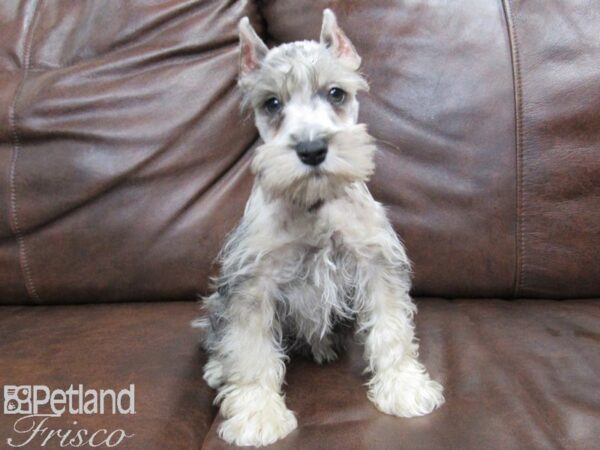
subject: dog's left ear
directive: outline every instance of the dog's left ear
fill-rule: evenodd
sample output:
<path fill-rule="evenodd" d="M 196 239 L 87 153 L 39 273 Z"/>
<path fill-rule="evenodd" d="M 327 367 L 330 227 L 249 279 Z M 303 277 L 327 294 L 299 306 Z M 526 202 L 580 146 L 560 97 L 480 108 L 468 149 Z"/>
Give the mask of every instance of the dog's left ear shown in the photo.
<path fill-rule="evenodd" d="M 320 38 L 320 42 L 326 46 L 337 57 L 345 64 L 353 70 L 357 70 L 361 64 L 361 59 L 352 43 L 346 35 L 338 25 L 336 18 L 332 10 L 328 8 L 323 11 L 323 20 Z"/>

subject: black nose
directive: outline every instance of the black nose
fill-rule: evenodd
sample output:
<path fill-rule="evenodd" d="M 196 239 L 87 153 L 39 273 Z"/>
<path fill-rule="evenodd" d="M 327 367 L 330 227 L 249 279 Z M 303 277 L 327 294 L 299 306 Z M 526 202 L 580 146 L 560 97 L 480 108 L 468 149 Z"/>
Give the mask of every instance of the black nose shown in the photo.
<path fill-rule="evenodd" d="M 328 152 L 326 139 L 315 139 L 317 140 L 304 141 L 296 144 L 295 149 L 300 160 L 305 164 L 313 166 L 320 165 L 325 159 Z"/>

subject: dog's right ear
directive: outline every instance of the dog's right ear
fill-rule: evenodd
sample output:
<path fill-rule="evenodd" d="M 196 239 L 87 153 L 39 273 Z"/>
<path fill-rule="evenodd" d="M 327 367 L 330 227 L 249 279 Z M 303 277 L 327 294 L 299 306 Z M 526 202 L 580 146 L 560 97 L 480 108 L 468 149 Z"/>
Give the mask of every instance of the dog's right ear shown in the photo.
<path fill-rule="evenodd" d="M 248 17 L 245 17 L 240 20 L 238 28 L 239 29 L 240 49 L 240 74 L 242 77 L 257 69 L 268 52 L 268 48 L 260 38 L 250 24 Z"/>

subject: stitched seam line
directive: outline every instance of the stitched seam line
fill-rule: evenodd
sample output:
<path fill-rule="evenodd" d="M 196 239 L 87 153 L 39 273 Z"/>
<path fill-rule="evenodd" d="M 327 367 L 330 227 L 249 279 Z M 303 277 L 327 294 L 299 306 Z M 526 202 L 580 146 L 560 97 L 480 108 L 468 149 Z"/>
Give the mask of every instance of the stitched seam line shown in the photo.
<path fill-rule="evenodd" d="M 16 167 L 21 146 L 20 138 L 17 131 L 16 118 L 16 107 L 28 73 L 30 65 L 30 54 L 33 37 L 33 31 L 40 2 L 35 8 L 24 52 L 24 59 L 23 76 L 18 86 L 12 103 L 9 110 L 9 123 L 13 144 L 13 149 L 10 168 L 9 182 L 10 186 L 10 221 L 11 229 L 17 241 L 19 249 L 19 261 L 21 270 L 24 280 L 26 290 L 31 299 L 39 303 L 41 300 L 34 283 L 31 268 L 29 263 L 25 240 L 23 232 L 18 216 L 16 178 Z"/>
<path fill-rule="evenodd" d="M 515 143 L 516 187 L 515 248 L 515 272 L 513 286 L 513 297 L 517 297 L 521 292 L 523 280 L 523 265 L 525 246 L 524 247 L 523 218 L 523 121 L 523 108 L 522 85 L 520 58 L 518 39 L 514 25 L 514 20 L 510 3 L 510 0 L 502 0 L 506 23 L 510 47 L 512 67 L 515 110 Z"/>

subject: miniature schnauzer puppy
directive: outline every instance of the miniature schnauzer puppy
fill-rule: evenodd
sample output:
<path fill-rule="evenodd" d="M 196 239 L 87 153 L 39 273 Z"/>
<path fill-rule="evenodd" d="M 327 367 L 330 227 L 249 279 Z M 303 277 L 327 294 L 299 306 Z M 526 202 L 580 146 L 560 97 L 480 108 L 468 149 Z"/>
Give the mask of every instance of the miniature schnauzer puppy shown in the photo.
<path fill-rule="evenodd" d="M 374 141 L 363 124 L 357 124 L 358 112 L 356 93 L 369 87 L 358 71 L 361 60 L 350 40 L 340 28 L 331 9 L 324 10 L 320 42 L 302 41 L 284 44 L 269 50 L 245 18 L 240 21 L 240 86 L 245 103 L 253 108 L 256 124 L 264 144 L 256 149 L 251 166 L 256 179 L 241 222 L 228 238 L 220 255 L 221 275 L 215 280 L 216 292 L 203 300 L 207 314 L 196 323 L 205 330 L 203 341 L 210 356 L 204 370 L 204 380 L 219 392 L 216 398 L 224 420 L 217 431 L 225 441 L 239 445 L 267 445 L 287 435 L 297 427 L 296 417 L 286 406 L 282 392 L 286 355 L 292 348 L 305 348 L 318 364 L 336 359 L 336 332 L 351 320 L 364 343 L 364 352 L 369 373 L 368 398 L 384 413 L 405 417 L 426 415 L 444 402 L 442 386 L 431 379 L 419 360 L 413 320 L 416 309 L 409 295 L 409 260 L 381 205 L 374 200 L 365 184 L 374 170 Z"/>

